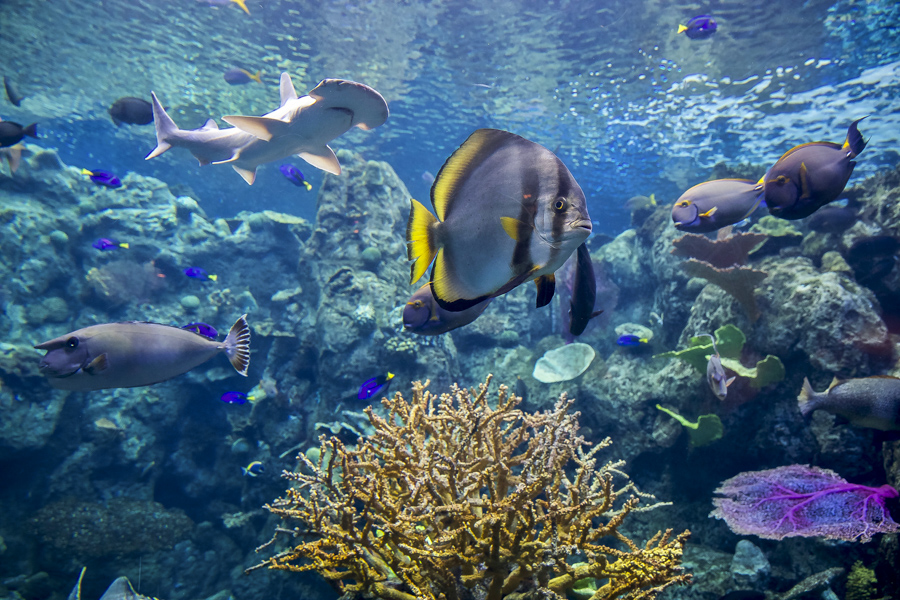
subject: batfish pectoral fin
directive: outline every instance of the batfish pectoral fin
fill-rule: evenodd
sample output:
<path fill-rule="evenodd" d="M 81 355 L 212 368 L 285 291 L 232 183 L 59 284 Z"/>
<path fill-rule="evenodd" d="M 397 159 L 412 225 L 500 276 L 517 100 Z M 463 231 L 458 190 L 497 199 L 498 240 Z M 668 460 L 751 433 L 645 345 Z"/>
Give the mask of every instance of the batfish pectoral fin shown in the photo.
<path fill-rule="evenodd" d="M 107 370 L 109 366 L 106 352 L 95 358 L 83 368 L 83 371 L 90 375 L 97 375 Z"/>
<path fill-rule="evenodd" d="M 540 308 L 549 304 L 553 297 L 555 290 L 555 278 L 553 273 L 536 278 L 535 281 L 534 279 L 537 289 L 536 308 Z"/>
<path fill-rule="evenodd" d="M 333 151 L 329 146 L 326 145 L 319 149 L 309 151 L 305 151 L 298 154 L 300 158 L 319 169 L 335 175 L 341 175 L 341 166 L 336 156 Z"/>
<path fill-rule="evenodd" d="M 528 229 L 532 229 L 531 226 L 519 220 L 512 217 L 505 216 L 500 218 L 503 229 L 510 238 L 517 242 L 526 238 L 524 234 Z"/>
<path fill-rule="evenodd" d="M 800 187 L 801 188 L 800 192 L 799 200 L 809 199 L 811 195 L 809 186 L 808 177 L 808 171 L 805 163 L 801 163 L 799 171 Z"/>
<path fill-rule="evenodd" d="M 240 167 L 236 165 L 232 165 L 233 169 L 249 184 L 247 185 L 253 185 L 256 175 L 256 169 L 249 169 Z"/>
<path fill-rule="evenodd" d="M 280 105 L 283 107 L 287 102 L 299 98 L 296 92 L 290 76 L 288 72 L 282 72 L 280 79 Z"/>
<path fill-rule="evenodd" d="M 230 115 L 222 117 L 222 120 L 234 126 L 244 132 L 249 133 L 260 139 L 267 141 L 271 141 L 273 137 L 286 134 L 289 128 L 289 123 L 280 120 L 264 117 Z"/>

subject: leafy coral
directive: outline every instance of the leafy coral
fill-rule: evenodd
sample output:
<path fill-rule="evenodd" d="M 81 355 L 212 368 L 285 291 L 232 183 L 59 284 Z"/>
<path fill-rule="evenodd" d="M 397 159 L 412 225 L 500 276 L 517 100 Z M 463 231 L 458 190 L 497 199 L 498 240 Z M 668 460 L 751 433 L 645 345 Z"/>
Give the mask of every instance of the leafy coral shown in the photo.
<path fill-rule="evenodd" d="M 617 530 L 631 511 L 638 510 L 640 495 L 615 461 L 598 467 L 596 453 L 610 444 L 608 438 L 588 451 L 570 400 L 563 395 L 552 411 L 530 414 L 516 408 L 520 400 L 501 385 L 495 409 L 486 400 L 490 376 L 476 393 L 459 387 L 437 397 L 415 382 L 411 402 L 399 395 L 381 401 L 389 413 L 385 419 L 369 408 L 365 409 L 374 431 L 352 450 L 336 438 L 324 439 L 317 463 L 301 455 L 302 471 L 284 475 L 296 484 L 267 508 L 286 521 L 266 547 L 284 538 L 308 538 L 252 567 L 296 571 L 314 570 L 337 583 L 344 593 L 371 595 L 391 600 L 483 598 L 493 600 L 563 595 L 591 577 L 599 581 L 591 599 L 650 599 L 669 586 L 691 580 L 679 567 L 686 533 L 659 532 L 641 547 Z M 606 537 L 618 548 L 598 543 Z"/>
<path fill-rule="evenodd" d="M 678 421 L 682 426 L 686 428 L 689 434 L 692 447 L 700 447 L 714 442 L 722 438 L 724 433 L 724 428 L 720 418 L 714 414 L 705 414 L 699 416 L 697 422 L 693 422 L 671 410 L 657 404 L 656 408 L 666 413 Z"/>

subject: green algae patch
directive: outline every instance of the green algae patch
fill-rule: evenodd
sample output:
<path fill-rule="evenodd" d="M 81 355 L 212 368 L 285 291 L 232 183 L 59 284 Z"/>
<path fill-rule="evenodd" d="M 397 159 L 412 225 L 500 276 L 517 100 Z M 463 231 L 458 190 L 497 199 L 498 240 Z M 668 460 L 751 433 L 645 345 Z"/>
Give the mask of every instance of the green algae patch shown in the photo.
<path fill-rule="evenodd" d="M 671 410 L 665 408 L 657 403 L 656 408 L 664 412 L 678 421 L 682 426 L 686 428 L 690 437 L 690 442 L 693 447 L 701 447 L 712 443 L 722 438 L 724 434 L 724 427 L 718 415 L 712 414 L 699 415 L 697 422 L 692 422 Z"/>

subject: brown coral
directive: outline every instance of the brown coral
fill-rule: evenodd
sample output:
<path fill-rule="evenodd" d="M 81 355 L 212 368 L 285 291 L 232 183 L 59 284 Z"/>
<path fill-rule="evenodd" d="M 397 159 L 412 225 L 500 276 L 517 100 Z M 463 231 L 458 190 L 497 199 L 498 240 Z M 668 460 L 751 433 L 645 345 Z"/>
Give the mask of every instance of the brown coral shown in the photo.
<path fill-rule="evenodd" d="M 342 592 L 398 600 L 523 599 L 529 597 L 563 595 L 585 577 L 599 580 L 592 598 L 650 599 L 671 585 L 690 581 L 679 565 L 687 532 L 673 537 L 669 531 L 659 533 L 643 546 L 636 545 L 617 529 L 640 502 L 639 494 L 615 461 L 598 468 L 594 454 L 610 445 L 608 439 L 585 452 L 586 440 L 578 434 L 578 414 L 569 412 L 572 402 L 563 395 L 552 410 L 531 415 L 516 408 L 520 400 L 501 385 L 496 409 L 488 405 L 487 392 L 491 376 L 475 393 L 455 386 L 440 397 L 427 391 L 422 383 L 414 384 L 411 402 L 399 395 L 381 401 L 389 414 L 383 419 L 370 408 L 365 409 L 374 432 L 351 450 L 336 438 L 324 439 L 316 464 L 301 454 L 303 471 L 283 474 L 296 485 L 267 508 L 286 521 L 265 548 L 287 537 L 306 539 L 253 567 L 297 571 L 315 570 L 338 585 Z M 607 537 L 617 548 L 597 543 Z M 582 562 L 575 566 L 570 559 L 576 555 Z"/>

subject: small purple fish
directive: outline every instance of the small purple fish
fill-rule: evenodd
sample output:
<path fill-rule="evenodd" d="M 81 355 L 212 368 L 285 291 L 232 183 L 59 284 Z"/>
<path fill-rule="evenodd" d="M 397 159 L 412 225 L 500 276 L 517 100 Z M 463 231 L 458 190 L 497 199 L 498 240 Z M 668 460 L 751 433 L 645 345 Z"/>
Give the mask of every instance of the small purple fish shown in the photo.
<path fill-rule="evenodd" d="M 193 322 L 181 327 L 181 328 L 198 334 L 211 339 L 217 339 L 218 333 L 216 329 L 207 323 L 201 322 Z"/>
<path fill-rule="evenodd" d="M 222 394 L 220 400 L 225 403 L 242 405 L 249 401 L 255 400 L 255 397 L 246 394 L 242 392 L 234 391 L 230 391 Z"/>
<path fill-rule="evenodd" d="M 712 36 L 717 31 L 717 23 L 715 19 L 708 15 L 700 15 L 690 19 L 686 25 L 679 25 L 678 30 L 679 34 L 683 32 L 691 39 L 695 40 L 702 39 L 706 39 Z"/>
<path fill-rule="evenodd" d="M 203 269 L 199 267 L 189 267 L 184 270 L 184 274 L 190 278 L 199 279 L 207 279 L 215 281 L 217 280 L 217 275 L 213 275 L 209 274 Z"/>
<path fill-rule="evenodd" d="M 388 387 L 391 381 L 394 377 L 394 374 L 389 372 L 385 375 L 381 375 L 370 379 L 363 383 L 360 387 L 357 396 L 358 400 L 366 400 L 371 398 Z"/>
<path fill-rule="evenodd" d="M 82 169 L 82 174 L 88 175 L 91 181 L 98 184 L 115 189 L 116 188 L 122 187 L 122 183 L 120 179 L 110 172 L 102 170 L 94 170 Z"/>
<path fill-rule="evenodd" d="M 279 167 L 279 169 L 284 176 L 296 186 L 305 186 L 308 192 L 313 186 L 307 181 L 306 181 L 302 173 L 298 168 L 291 164 L 284 164 Z"/>
<path fill-rule="evenodd" d="M 99 250 L 103 251 L 110 250 L 114 250 L 120 248 L 129 249 L 129 243 L 121 243 L 116 240 L 105 238 L 101 238 L 92 243 L 92 247 Z"/>
<path fill-rule="evenodd" d="M 223 76 L 226 82 L 232 85 L 240 85 L 255 81 L 261 84 L 261 71 L 257 71 L 255 75 L 244 69 L 238 68 L 231 68 L 225 72 Z"/>

